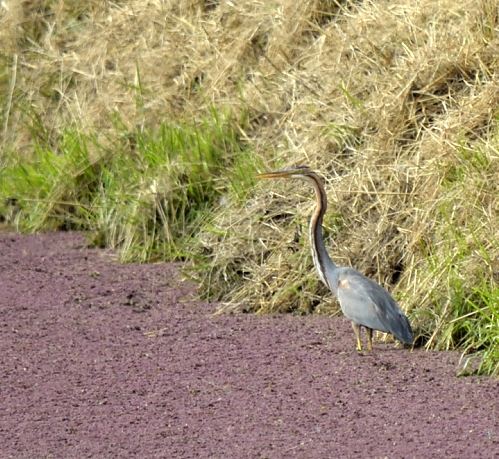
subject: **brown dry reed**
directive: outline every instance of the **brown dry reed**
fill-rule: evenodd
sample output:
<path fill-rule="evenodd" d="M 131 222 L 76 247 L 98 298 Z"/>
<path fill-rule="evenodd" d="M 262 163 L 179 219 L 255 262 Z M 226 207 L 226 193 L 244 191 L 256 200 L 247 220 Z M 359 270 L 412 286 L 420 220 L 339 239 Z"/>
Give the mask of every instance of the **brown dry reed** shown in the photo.
<path fill-rule="evenodd" d="M 125 125 L 155 127 L 162 121 L 195 120 L 206 115 L 213 106 L 247 118 L 239 127 L 241 139 L 270 170 L 297 164 L 308 164 L 323 175 L 330 204 L 323 229 L 332 258 L 340 265 L 353 266 L 388 288 L 408 313 L 419 336 L 425 337 L 428 346 L 449 347 L 463 343 L 458 321 L 476 318 L 476 311 L 466 307 L 468 299 L 476 299 L 478 284 L 495 285 L 499 270 L 497 181 L 499 171 L 497 114 L 499 103 L 499 12 L 496 0 L 377 0 L 373 1 L 141 0 L 118 1 L 36 0 L 21 2 L 5 0 L 0 19 L 0 39 L 2 43 L 2 141 L 28 157 L 34 140 L 26 120 L 33 108 L 50 138 L 56 138 L 60 129 L 71 124 L 102 137 L 103 142 L 114 135 L 113 115 L 118 114 Z M 249 194 L 227 192 L 200 233 L 194 249 L 205 259 L 193 273 L 204 293 L 225 303 L 224 310 L 241 309 L 261 312 L 312 311 L 333 314 L 339 307 L 317 278 L 310 258 L 306 227 L 314 202 L 308 186 L 289 181 L 259 182 Z"/>

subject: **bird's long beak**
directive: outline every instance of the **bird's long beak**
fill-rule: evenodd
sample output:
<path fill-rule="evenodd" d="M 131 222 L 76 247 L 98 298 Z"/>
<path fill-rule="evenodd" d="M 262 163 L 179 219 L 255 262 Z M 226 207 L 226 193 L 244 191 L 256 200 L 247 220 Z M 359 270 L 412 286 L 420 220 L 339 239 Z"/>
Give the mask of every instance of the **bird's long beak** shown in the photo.
<path fill-rule="evenodd" d="M 260 179 L 277 178 L 290 178 L 291 174 L 287 172 L 283 171 L 277 171 L 275 172 L 269 172 L 261 174 L 256 175 L 256 178 Z"/>
<path fill-rule="evenodd" d="M 296 171 L 296 169 L 290 169 L 288 170 L 276 171 L 272 172 L 268 172 L 261 174 L 256 175 L 256 178 L 262 179 L 271 178 L 291 178 L 292 176 Z"/>

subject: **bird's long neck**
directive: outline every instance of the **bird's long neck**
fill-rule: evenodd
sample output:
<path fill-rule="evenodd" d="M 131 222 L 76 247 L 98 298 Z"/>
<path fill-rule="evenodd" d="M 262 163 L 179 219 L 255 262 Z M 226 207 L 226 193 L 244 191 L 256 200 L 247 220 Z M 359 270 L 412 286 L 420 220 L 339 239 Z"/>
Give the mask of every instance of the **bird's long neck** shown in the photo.
<path fill-rule="evenodd" d="M 330 257 L 326 250 L 322 233 L 322 228 L 323 218 L 327 208 L 327 197 L 320 178 L 316 174 L 307 176 L 308 181 L 314 188 L 317 200 L 317 204 L 310 220 L 309 231 L 312 256 L 315 267 L 322 282 L 327 286 L 336 294 L 338 286 L 338 271 L 337 267 Z"/>

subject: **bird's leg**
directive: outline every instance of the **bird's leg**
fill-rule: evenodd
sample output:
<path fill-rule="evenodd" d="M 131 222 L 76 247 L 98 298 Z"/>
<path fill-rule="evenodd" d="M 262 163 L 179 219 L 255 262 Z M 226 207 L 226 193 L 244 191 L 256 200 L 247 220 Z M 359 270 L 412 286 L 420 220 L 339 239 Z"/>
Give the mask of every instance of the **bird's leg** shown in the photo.
<path fill-rule="evenodd" d="M 373 329 L 366 327 L 367 338 L 368 344 L 368 350 L 372 351 L 373 350 L 372 343 Z"/>
<path fill-rule="evenodd" d="M 362 351 L 361 336 L 361 326 L 353 322 L 352 321 L 352 326 L 356 336 L 357 344 L 357 349 L 358 351 Z"/>

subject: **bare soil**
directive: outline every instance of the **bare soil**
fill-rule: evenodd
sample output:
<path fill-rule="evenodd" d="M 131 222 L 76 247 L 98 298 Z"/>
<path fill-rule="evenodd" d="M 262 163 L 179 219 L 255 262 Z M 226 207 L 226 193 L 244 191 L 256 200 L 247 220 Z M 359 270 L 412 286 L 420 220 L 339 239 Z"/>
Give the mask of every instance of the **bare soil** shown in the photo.
<path fill-rule="evenodd" d="M 217 305 L 193 301 L 193 286 L 181 281 L 176 264 L 121 265 L 113 261 L 111 252 L 87 248 L 85 236 L 78 233 L 58 233 L 27 236 L 0 232 L 0 458 L 338 458 L 491 458 L 499 456 L 499 390 L 496 381 L 483 377 L 456 377 L 459 359 L 458 353 L 412 351 L 376 341 L 374 352 L 356 353 L 353 331 L 347 319 L 320 317 L 229 315 L 213 317 Z"/>

